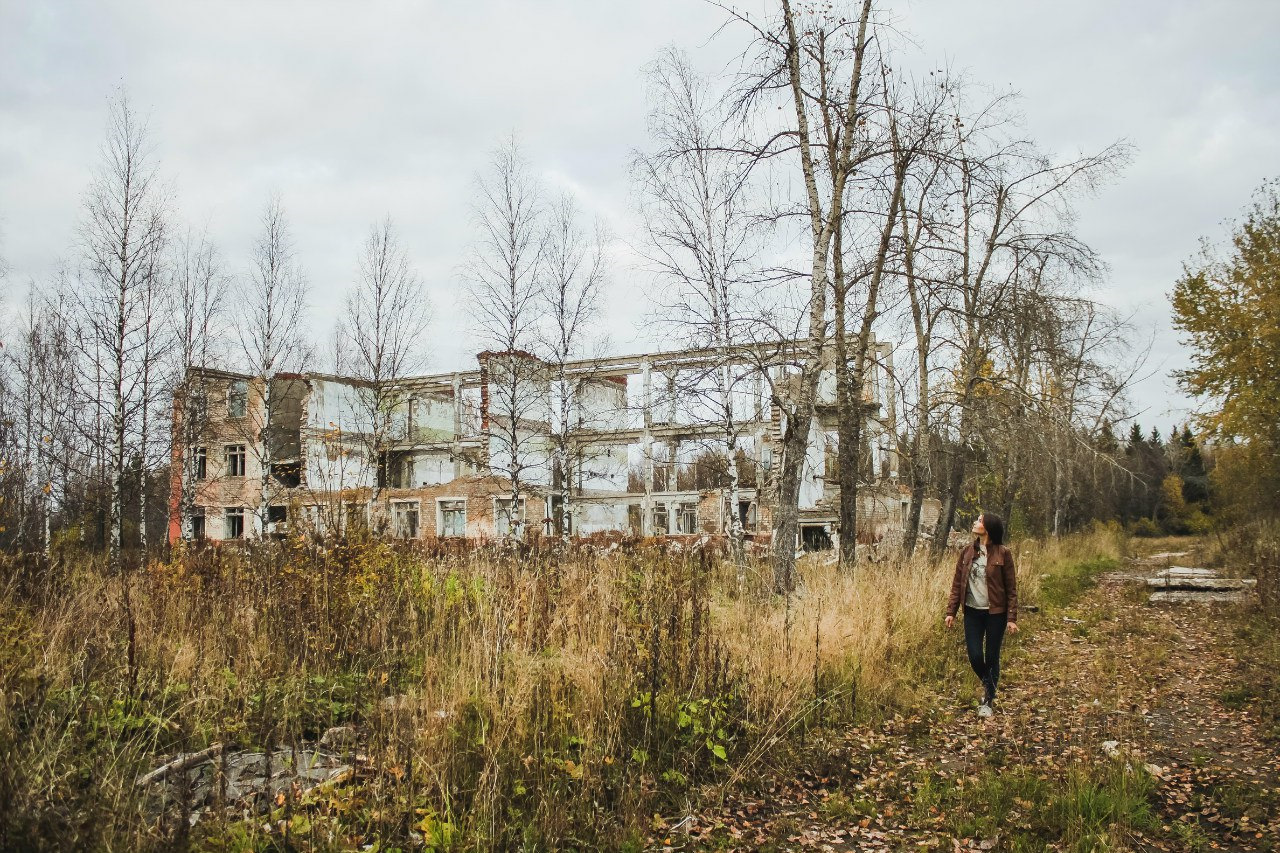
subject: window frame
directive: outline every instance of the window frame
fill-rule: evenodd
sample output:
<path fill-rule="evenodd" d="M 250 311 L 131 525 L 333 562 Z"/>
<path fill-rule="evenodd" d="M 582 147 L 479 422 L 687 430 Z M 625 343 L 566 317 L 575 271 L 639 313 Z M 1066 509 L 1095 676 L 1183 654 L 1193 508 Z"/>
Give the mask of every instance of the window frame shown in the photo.
<path fill-rule="evenodd" d="M 193 466 L 194 470 L 193 481 L 203 481 L 208 479 L 208 459 L 207 446 L 196 446 L 192 448 Z"/>
<path fill-rule="evenodd" d="M 699 506 L 697 502 L 680 502 L 676 504 L 677 508 L 676 520 L 677 532 L 682 535 L 691 535 L 699 532 Z M 690 530 L 685 529 L 685 520 L 691 520 Z"/>
<path fill-rule="evenodd" d="M 670 509 L 668 504 L 664 502 L 659 502 L 652 505 L 650 524 L 653 535 L 670 535 Z M 663 522 L 661 528 L 658 523 L 659 515 L 661 516 Z"/>
<path fill-rule="evenodd" d="M 247 477 L 247 447 L 245 443 L 224 444 L 224 463 L 227 477 Z M 233 465 L 233 459 L 238 459 L 238 466 Z M 238 467 L 238 471 L 233 469 Z"/>
<path fill-rule="evenodd" d="M 224 539 L 233 540 L 237 540 L 246 538 L 246 515 L 244 507 L 240 506 L 229 506 L 224 508 Z M 233 521 L 239 521 L 239 531 L 233 535 L 232 531 Z"/>
<path fill-rule="evenodd" d="M 465 538 L 467 521 L 467 499 L 463 497 L 438 497 L 436 501 L 436 529 L 438 538 Z M 445 525 L 445 512 L 461 512 L 462 528 L 461 533 L 455 532 L 446 532 Z M 459 507 L 447 506 L 445 504 L 459 504 Z"/>
<path fill-rule="evenodd" d="M 503 504 L 509 504 L 511 500 L 510 496 L 500 496 L 496 495 L 492 497 L 493 505 L 493 525 L 495 535 L 506 536 L 512 533 L 511 529 L 513 520 L 508 513 L 506 530 L 499 530 L 499 512 L 504 509 Z M 528 505 L 526 496 L 521 495 L 518 500 L 518 518 L 513 519 L 523 525 L 527 520 Z"/>
<path fill-rule="evenodd" d="M 321 535 L 325 534 L 327 528 L 325 515 L 320 504 L 305 504 L 301 506 L 301 523 L 310 531 L 316 534 Z"/>
<path fill-rule="evenodd" d="M 415 539 L 420 538 L 421 530 L 421 499 L 394 499 L 390 501 L 391 517 L 391 530 L 393 538 L 400 539 Z M 411 532 L 403 530 L 400 525 L 397 510 L 403 509 L 411 507 L 414 517 L 413 527 Z"/>
<path fill-rule="evenodd" d="M 235 379 L 228 383 L 226 394 L 227 415 L 229 419 L 242 419 L 248 416 L 249 388 L 249 383 L 247 379 Z M 236 414 L 236 409 L 233 405 L 233 400 L 238 400 L 240 412 Z"/>

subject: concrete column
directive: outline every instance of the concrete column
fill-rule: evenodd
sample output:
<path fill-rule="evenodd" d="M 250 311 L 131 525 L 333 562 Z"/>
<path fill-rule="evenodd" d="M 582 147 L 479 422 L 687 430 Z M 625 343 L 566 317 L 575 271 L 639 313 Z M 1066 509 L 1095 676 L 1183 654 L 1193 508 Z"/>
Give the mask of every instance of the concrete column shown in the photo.
<path fill-rule="evenodd" d="M 676 393 L 676 378 L 674 373 L 665 373 L 666 384 L 667 406 L 667 423 L 673 425 L 676 421 L 677 406 Z"/>
<path fill-rule="evenodd" d="M 463 424 L 463 404 L 461 390 L 461 376 L 455 372 L 452 379 L 452 386 L 454 409 L 454 428 L 453 457 L 454 479 L 458 479 L 463 475 L 460 444 L 462 436 Z"/>
<path fill-rule="evenodd" d="M 647 359 L 641 362 L 642 388 L 642 402 L 644 466 L 645 489 L 641 514 L 641 535 L 646 536 L 652 535 L 653 484 L 654 474 L 653 467 L 651 427 L 652 423 L 652 385 L 651 364 Z"/>
<path fill-rule="evenodd" d="M 764 378 L 761 372 L 757 371 L 754 377 L 752 386 L 753 390 L 753 416 L 755 421 L 763 421 L 765 417 L 766 408 L 764 400 Z"/>
<path fill-rule="evenodd" d="M 894 481 L 898 480 L 898 455 L 892 438 L 898 434 L 896 422 L 896 402 L 893 361 L 892 356 L 892 347 L 886 344 L 883 347 L 882 365 L 885 377 L 884 383 L 886 400 L 886 408 L 885 431 L 890 437 L 886 451 L 888 458 L 890 479 Z"/>

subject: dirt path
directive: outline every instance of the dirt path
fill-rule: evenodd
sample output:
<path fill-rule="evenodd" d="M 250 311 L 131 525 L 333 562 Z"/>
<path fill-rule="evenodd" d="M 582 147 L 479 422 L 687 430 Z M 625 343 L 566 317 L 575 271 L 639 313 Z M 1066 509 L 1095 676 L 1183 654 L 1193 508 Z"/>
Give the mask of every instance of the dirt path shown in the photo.
<path fill-rule="evenodd" d="M 1280 850 L 1280 743 L 1262 734 L 1257 702 L 1241 689 L 1238 656 L 1247 654 L 1230 613 L 1200 605 L 1148 606 L 1143 591 L 1120 579 L 1103 577 L 1073 608 L 1023 618 L 1028 631 L 1009 648 L 997 716 L 983 722 L 974 712 L 966 684 L 940 707 L 869 729 L 855 729 L 815 753 L 828 756 L 799 778 L 764 782 L 758 796 L 733 799 L 720 811 L 689 819 L 678 831 L 654 838 L 658 849 L 818 850 L 983 849 L 1008 850 Z"/>

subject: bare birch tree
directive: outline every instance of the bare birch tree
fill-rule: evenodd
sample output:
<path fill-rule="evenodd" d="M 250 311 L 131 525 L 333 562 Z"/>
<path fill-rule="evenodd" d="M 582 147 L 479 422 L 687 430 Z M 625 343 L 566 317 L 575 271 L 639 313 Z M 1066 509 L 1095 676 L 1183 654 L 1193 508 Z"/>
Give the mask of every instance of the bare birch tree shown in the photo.
<path fill-rule="evenodd" d="M 166 292 L 171 283 L 170 276 L 166 273 L 166 252 L 155 252 L 150 259 L 151 268 L 147 276 L 148 284 L 142 297 L 140 333 L 143 339 L 139 383 L 140 405 L 137 442 L 139 547 L 144 561 L 148 555 L 149 541 L 147 527 L 151 488 L 150 475 L 171 463 L 171 445 L 172 433 L 170 419 L 166 417 L 172 403 L 164 372 L 174 341 L 164 314 L 168 301 Z M 161 431 L 156 435 L 157 421 Z"/>
<path fill-rule="evenodd" d="M 404 409 L 405 425 L 408 430 L 408 404 L 402 384 L 404 378 L 421 369 L 426 360 L 422 339 L 429 320 L 429 304 L 389 216 L 371 229 L 362 249 L 356 285 L 347 296 L 342 339 L 349 342 L 348 368 L 362 383 L 358 420 L 370 430 L 362 435 L 369 466 L 375 475 L 370 501 L 371 519 L 378 510 L 382 486 L 390 484 L 392 477 L 390 451 L 397 407 Z M 411 441 L 413 436 L 405 434 L 405 441 Z"/>
<path fill-rule="evenodd" d="M 274 460 L 272 433 L 275 417 L 276 377 L 282 372 L 301 369 L 310 359 L 310 348 L 303 337 L 302 323 L 308 297 L 308 282 L 296 259 L 285 211 L 278 196 L 272 196 L 262 216 L 260 233 L 253 247 L 251 272 L 242 282 L 239 295 L 239 322 L 236 328 L 243 354 L 261 387 L 261 410 L 250 446 L 257 457 L 262 473 L 258 509 L 260 536 L 268 532 Z"/>
<path fill-rule="evenodd" d="M 907 517 L 904 521 L 903 549 L 909 555 L 914 553 L 921 531 L 923 505 L 927 490 L 932 486 L 933 375 L 936 368 L 934 356 L 938 346 L 935 331 L 946 305 L 947 291 L 932 279 L 927 253 L 936 186 L 943 165 L 936 155 L 916 161 L 921 168 L 909 170 L 902 215 L 899 220 L 902 259 L 901 276 L 909 307 L 912 349 L 915 360 L 914 381 L 914 421 L 909 428 L 910 437 L 903 451 L 910 463 L 911 491 Z M 909 408 L 904 404 L 904 417 Z"/>
<path fill-rule="evenodd" d="M 139 418 L 149 401 L 143 373 L 149 369 L 151 307 L 158 286 L 159 260 L 165 244 L 165 198 L 152 164 L 146 127 L 133 110 L 123 90 L 111 100 L 107 134 L 98 168 L 85 199 L 85 215 L 79 230 L 85 271 L 64 294 L 78 332 L 78 353 L 82 362 L 82 393 L 105 426 L 109 443 L 104 453 L 109 497 L 107 537 L 111 564 L 121 568 L 129 441 L 140 433 Z"/>
<path fill-rule="evenodd" d="M 180 445 L 173 455 L 181 458 L 178 507 L 183 540 L 192 540 L 198 464 L 195 448 L 202 441 L 209 418 L 209 398 L 204 369 L 216 366 L 223 332 L 225 297 L 230 285 L 217 249 L 204 234 L 197 235 L 189 231 L 178 244 L 170 265 L 172 281 L 169 291 L 169 316 L 175 356 L 171 384 Z"/>
<path fill-rule="evenodd" d="M 20 516 L 14 528 L 14 541 L 27 541 L 32 537 L 27 525 L 28 508 L 36 507 L 40 547 L 46 557 L 50 556 L 55 506 L 66 491 L 75 437 L 74 425 L 76 368 L 71 340 L 64 320 L 66 313 L 56 304 L 49 304 L 44 295 L 32 286 L 15 345 L 5 348 L 7 381 L 4 394 L 7 420 L 20 433 L 13 436 L 18 453 L 9 456 L 5 474 L 16 468 L 24 479 L 24 494 L 19 507 Z"/>
<path fill-rule="evenodd" d="M 594 420 L 595 414 L 583 405 L 583 398 L 594 377 L 590 370 L 569 371 L 568 363 L 584 355 L 590 341 L 592 323 L 598 316 L 600 295 L 607 276 L 606 247 L 607 233 L 599 222 L 590 234 L 583 229 L 576 203 L 571 194 L 563 193 L 548 212 L 540 290 L 545 328 L 542 335 L 549 371 L 551 430 L 554 457 L 553 483 L 559 499 L 558 533 L 567 540 L 573 530 L 573 484 L 589 461 L 588 450 L 574 442 L 573 433 Z"/>
<path fill-rule="evenodd" d="M 476 334 L 489 349 L 481 355 L 481 369 L 487 400 L 488 457 L 491 469 L 502 473 L 509 481 L 508 531 L 496 531 L 517 537 L 522 533 L 521 502 L 527 482 L 545 470 L 545 442 L 543 418 L 547 417 L 544 364 L 533 354 L 542 307 L 538 286 L 544 259 L 543 209 L 539 189 L 513 137 L 494 151 L 487 172 L 477 178 L 474 211 L 477 234 L 464 275 L 467 287 L 467 302 Z"/>
<path fill-rule="evenodd" d="M 687 379 L 686 396 L 703 396 L 710 382 L 709 406 L 721 434 L 716 451 L 725 455 L 729 497 L 728 534 L 740 582 L 745 569 L 744 528 L 739 512 L 741 474 L 739 455 L 749 418 L 742 413 L 743 383 L 753 384 L 758 371 L 743 368 L 744 360 L 735 350 L 750 339 L 757 304 L 752 292 L 760 286 L 760 228 L 749 181 L 740 160 L 731 151 L 734 140 L 726 137 L 727 118 L 685 57 L 672 49 L 651 66 L 650 132 L 657 150 L 634 157 L 633 174 L 642 191 L 642 207 L 648 240 L 647 261 L 670 286 L 671 295 L 661 307 L 679 335 L 716 353 L 708 368 Z"/>
<path fill-rule="evenodd" d="M 799 495 L 829 333 L 828 292 L 831 286 L 832 246 L 846 210 L 846 191 L 858 164 L 855 146 L 867 111 L 863 62 L 868 51 L 873 0 L 864 0 L 852 17 L 832 7 L 798 9 L 788 0 L 780 0 L 780 14 L 763 25 L 741 13 L 730 13 L 755 34 L 755 46 L 746 59 L 737 109 L 746 123 L 766 104 L 784 105 L 788 118 L 761 143 L 744 145 L 756 163 L 783 155 L 796 155 L 804 191 L 800 215 L 806 224 L 805 237 L 809 253 L 802 304 L 807 320 L 792 374 L 773 398 L 783 417 L 781 452 L 777 467 L 777 509 L 774 520 L 774 588 L 787 593 L 794 587 L 795 548 L 799 527 Z"/>

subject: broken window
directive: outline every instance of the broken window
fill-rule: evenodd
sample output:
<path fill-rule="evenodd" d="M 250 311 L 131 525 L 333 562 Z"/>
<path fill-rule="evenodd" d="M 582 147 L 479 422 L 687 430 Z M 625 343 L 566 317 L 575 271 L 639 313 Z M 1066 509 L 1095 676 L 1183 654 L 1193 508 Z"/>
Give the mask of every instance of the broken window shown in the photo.
<path fill-rule="evenodd" d="M 755 530 L 757 523 L 757 509 L 755 503 L 748 501 L 739 501 L 738 508 L 739 521 L 745 531 L 751 531 Z"/>
<path fill-rule="evenodd" d="M 359 503 L 352 501 L 344 505 L 345 528 L 344 532 L 348 535 L 367 529 L 368 525 L 368 505 L 364 503 Z"/>
<path fill-rule="evenodd" d="M 379 453 L 376 475 L 378 488 L 410 488 L 414 486 L 415 463 L 412 453 L 388 452 Z"/>
<path fill-rule="evenodd" d="M 654 506 L 652 510 L 652 522 L 651 529 L 653 535 L 666 535 L 669 531 L 669 519 L 668 508 L 666 504 L 659 503 Z"/>
<path fill-rule="evenodd" d="M 829 524 L 801 524 L 800 529 L 801 549 L 807 552 L 832 549 L 833 545 Z"/>
<path fill-rule="evenodd" d="M 464 537 L 466 533 L 466 499 L 445 500 L 438 500 L 439 523 L 438 528 L 440 537 Z"/>
<path fill-rule="evenodd" d="M 698 505 L 695 503 L 684 503 L 679 506 L 678 527 L 678 532 L 685 534 L 692 534 L 697 532 L 697 509 Z"/>
<path fill-rule="evenodd" d="M 413 539 L 418 538 L 419 530 L 419 501 L 391 501 L 392 513 L 392 533 L 396 538 Z"/>
<path fill-rule="evenodd" d="M 284 532 L 283 528 L 288 519 L 287 507 L 282 505 L 271 505 L 268 509 L 268 519 L 269 529 L 273 532 Z"/>
<path fill-rule="evenodd" d="M 307 505 L 302 507 L 304 523 L 312 531 L 319 534 L 323 534 L 325 530 L 325 518 L 319 505 Z"/>
<path fill-rule="evenodd" d="M 203 480 L 207 478 L 207 449 L 204 447 L 197 447 L 192 450 L 193 458 L 193 463 L 194 479 L 198 481 Z"/>
<path fill-rule="evenodd" d="M 232 477 L 243 477 L 246 473 L 246 450 L 244 444 L 225 445 L 225 455 L 227 476 Z"/>
<path fill-rule="evenodd" d="M 526 510 L 525 498 L 520 497 L 518 507 L 518 511 L 513 519 L 511 498 L 495 498 L 494 527 L 497 535 L 505 536 L 515 532 L 514 528 L 524 521 Z"/>
<path fill-rule="evenodd" d="M 272 477 L 286 488 L 295 488 L 301 485 L 301 464 L 295 460 L 286 462 L 275 462 L 271 464 Z"/>
<path fill-rule="evenodd" d="M 824 478 L 830 482 L 834 483 L 839 481 L 840 473 L 840 463 L 838 441 L 838 435 L 834 432 L 826 432 L 825 437 L 824 464 Z"/>
<path fill-rule="evenodd" d="M 661 460 L 653 460 L 654 491 L 674 491 L 677 487 L 677 467 L 675 462 Z"/>
<path fill-rule="evenodd" d="M 244 418 L 247 414 L 248 392 L 248 380 L 234 380 L 228 384 L 227 399 L 228 417 L 233 418 Z"/>
<path fill-rule="evenodd" d="M 549 499 L 547 516 L 544 520 L 545 534 L 550 535 L 557 535 L 564 532 L 573 533 L 573 521 L 571 512 L 566 518 L 563 496 L 553 494 Z"/>
<path fill-rule="evenodd" d="M 244 509 L 241 507 L 227 507 L 225 510 L 225 538 L 230 539 L 239 539 L 244 537 L 244 526 L 245 520 Z"/>
<path fill-rule="evenodd" d="M 405 438 L 410 441 L 416 439 L 418 435 L 419 422 L 421 418 L 419 411 L 420 401 L 415 397 L 409 397 L 407 401 L 406 412 Z"/>

